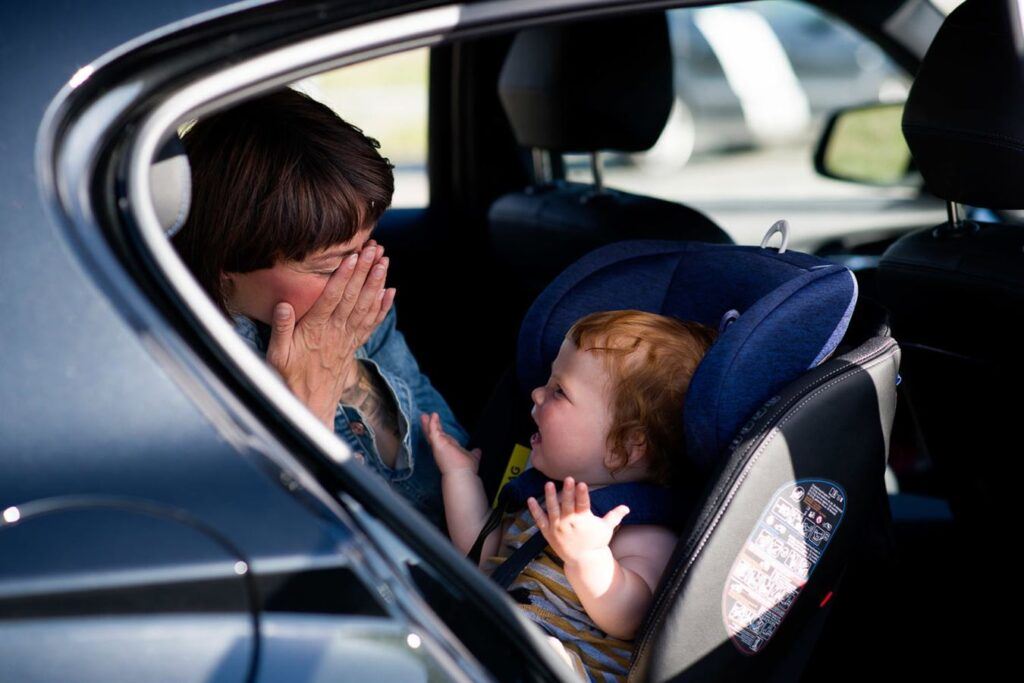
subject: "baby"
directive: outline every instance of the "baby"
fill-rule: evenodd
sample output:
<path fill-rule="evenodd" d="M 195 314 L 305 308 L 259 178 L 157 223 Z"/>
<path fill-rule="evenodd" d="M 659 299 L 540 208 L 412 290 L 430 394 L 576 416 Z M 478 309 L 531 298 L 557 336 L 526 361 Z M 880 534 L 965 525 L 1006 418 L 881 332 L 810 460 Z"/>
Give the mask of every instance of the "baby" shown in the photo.
<path fill-rule="evenodd" d="M 583 677 L 598 680 L 625 678 L 631 660 L 633 639 L 644 618 L 677 539 L 665 509 L 662 523 L 650 523 L 652 500 L 671 500 L 668 488 L 683 465 L 682 406 L 693 372 L 716 335 L 706 326 L 639 311 L 596 312 L 577 321 L 566 335 L 545 385 L 532 390 L 532 416 L 539 430 L 531 437 L 530 467 L 518 480 L 551 478 L 525 502 L 527 507 L 505 513 L 500 526 L 482 539 L 481 566 L 492 571 L 539 530 L 548 546 L 511 583 L 510 590 L 535 622 L 557 641 L 563 656 Z M 443 431 L 436 413 L 420 417 L 442 476 L 442 492 L 450 537 L 464 554 L 472 548 L 491 511 L 477 472 L 481 452 L 467 451 Z M 590 492 L 606 487 L 613 507 L 602 516 L 593 514 Z M 645 505 L 645 523 L 631 524 L 620 494 Z M 560 493 L 553 481 L 562 481 Z"/>

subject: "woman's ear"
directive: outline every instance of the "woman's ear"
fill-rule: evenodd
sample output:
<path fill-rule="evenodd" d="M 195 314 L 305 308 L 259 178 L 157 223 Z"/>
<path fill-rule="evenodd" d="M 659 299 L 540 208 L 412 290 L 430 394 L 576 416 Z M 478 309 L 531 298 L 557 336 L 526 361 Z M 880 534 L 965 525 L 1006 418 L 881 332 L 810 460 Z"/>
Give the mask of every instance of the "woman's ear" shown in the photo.
<path fill-rule="evenodd" d="M 236 285 L 234 276 L 231 273 L 221 272 L 219 279 L 219 290 L 223 299 L 227 300 L 231 298 L 235 291 Z"/>
<path fill-rule="evenodd" d="M 232 275 L 228 273 L 221 272 L 218 283 L 220 297 L 226 310 L 233 316 L 238 312 L 233 309 L 233 300 L 235 289 L 235 281 Z"/>

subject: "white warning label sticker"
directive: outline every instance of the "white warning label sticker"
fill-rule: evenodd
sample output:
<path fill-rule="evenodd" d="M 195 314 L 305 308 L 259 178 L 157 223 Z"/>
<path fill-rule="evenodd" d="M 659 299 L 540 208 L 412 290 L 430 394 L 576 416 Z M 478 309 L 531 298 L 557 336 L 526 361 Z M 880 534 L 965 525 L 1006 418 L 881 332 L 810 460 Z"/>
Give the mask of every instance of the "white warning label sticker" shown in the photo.
<path fill-rule="evenodd" d="M 723 620 L 731 640 L 740 651 L 746 654 L 756 654 L 765 646 L 777 630 L 837 531 L 845 509 L 845 493 L 839 485 L 826 480 L 800 480 L 785 485 L 775 492 L 734 563 L 723 590 Z"/>

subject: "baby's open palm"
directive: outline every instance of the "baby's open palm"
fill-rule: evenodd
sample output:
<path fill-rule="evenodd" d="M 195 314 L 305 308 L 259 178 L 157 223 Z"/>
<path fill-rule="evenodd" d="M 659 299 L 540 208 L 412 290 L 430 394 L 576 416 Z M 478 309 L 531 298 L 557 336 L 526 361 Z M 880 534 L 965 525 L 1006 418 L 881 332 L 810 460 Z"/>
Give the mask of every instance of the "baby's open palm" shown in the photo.
<path fill-rule="evenodd" d="M 439 471 L 443 474 L 457 470 L 465 469 L 477 473 L 482 452 L 478 449 L 466 450 L 456 440 L 445 432 L 441 424 L 439 416 L 437 412 L 429 414 L 421 414 L 421 426 L 434 455 Z"/>
<path fill-rule="evenodd" d="M 561 494 L 556 493 L 554 482 L 548 482 L 545 486 L 545 510 L 541 507 L 535 498 L 528 498 L 527 505 L 541 533 L 563 561 L 570 562 L 582 559 L 590 552 L 607 548 L 617 527 L 629 513 L 629 509 L 624 505 L 617 506 L 603 517 L 594 516 L 590 506 L 589 490 L 585 483 L 575 483 L 571 476 L 564 480 Z"/>

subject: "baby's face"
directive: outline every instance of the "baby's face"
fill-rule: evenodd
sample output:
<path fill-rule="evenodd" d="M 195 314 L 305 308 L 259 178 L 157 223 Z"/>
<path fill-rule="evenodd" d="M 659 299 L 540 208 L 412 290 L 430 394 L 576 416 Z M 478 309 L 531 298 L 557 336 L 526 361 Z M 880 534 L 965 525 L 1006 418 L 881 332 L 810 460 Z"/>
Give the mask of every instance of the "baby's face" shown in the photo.
<path fill-rule="evenodd" d="M 531 461 L 533 466 L 549 477 L 560 481 L 569 475 L 592 486 L 614 482 L 605 464 L 612 457 L 606 442 L 612 422 L 610 399 L 610 377 L 605 365 L 596 353 L 578 350 L 570 339 L 565 339 L 553 364 L 550 378 L 546 384 L 533 390 L 531 397 L 534 404 L 531 414 L 538 427 L 538 432 L 531 437 Z"/>

